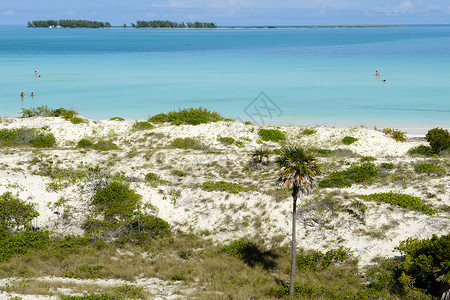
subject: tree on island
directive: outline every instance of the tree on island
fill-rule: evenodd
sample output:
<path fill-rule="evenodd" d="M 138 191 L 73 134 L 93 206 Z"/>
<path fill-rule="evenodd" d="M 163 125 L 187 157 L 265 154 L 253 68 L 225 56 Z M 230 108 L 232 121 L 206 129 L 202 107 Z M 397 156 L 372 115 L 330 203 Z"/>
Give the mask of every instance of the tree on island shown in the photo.
<path fill-rule="evenodd" d="M 319 165 L 317 165 L 314 155 L 306 153 L 303 148 L 294 147 L 292 148 L 284 148 L 280 150 L 280 155 L 276 160 L 276 162 L 281 169 L 277 183 L 281 185 L 284 189 L 288 189 L 292 188 L 293 205 L 292 226 L 292 256 L 290 282 L 290 295 L 293 295 L 294 291 L 295 276 L 296 256 L 296 212 L 297 200 L 300 196 L 300 201 L 302 201 L 304 195 L 309 194 L 315 186 L 316 180 L 316 176 L 321 173 Z"/>

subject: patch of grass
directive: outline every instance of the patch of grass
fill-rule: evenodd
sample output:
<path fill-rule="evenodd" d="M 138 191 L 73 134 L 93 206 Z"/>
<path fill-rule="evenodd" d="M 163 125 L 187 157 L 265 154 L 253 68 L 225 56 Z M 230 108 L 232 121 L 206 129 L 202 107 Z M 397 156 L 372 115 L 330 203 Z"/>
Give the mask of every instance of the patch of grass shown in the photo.
<path fill-rule="evenodd" d="M 420 173 L 433 174 L 440 175 L 444 175 L 448 172 L 447 171 L 443 166 L 433 163 L 420 163 L 414 167 L 415 172 Z"/>
<path fill-rule="evenodd" d="M 277 129 L 262 129 L 262 128 L 258 130 L 258 134 L 260 138 L 264 141 L 278 142 L 281 141 L 286 140 L 286 138 L 285 133 Z"/>
<path fill-rule="evenodd" d="M 412 196 L 407 194 L 403 194 L 391 192 L 386 193 L 376 193 L 368 195 L 362 195 L 361 197 L 368 200 L 377 201 L 387 203 L 416 211 L 421 212 L 427 215 L 432 215 L 435 213 L 433 209 L 423 203 L 422 199 L 418 197 Z"/>
<path fill-rule="evenodd" d="M 135 122 L 132 127 L 132 129 L 137 131 L 144 130 L 150 130 L 155 128 L 156 127 L 152 124 L 148 122 L 144 121 L 139 121 L 141 122 Z"/>
<path fill-rule="evenodd" d="M 350 187 L 354 183 L 359 183 L 368 182 L 372 181 L 378 172 L 374 164 L 370 163 L 366 163 L 359 166 L 352 167 L 344 171 L 336 172 L 331 173 L 328 177 L 320 182 L 318 186 L 326 188 L 333 187 Z"/>
<path fill-rule="evenodd" d="M 244 188 L 240 185 L 236 183 L 221 181 L 213 182 L 215 181 L 207 181 L 202 184 L 201 188 L 206 191 L 223 191 L 234 194 L 238 194 L 240 192 L 244 190 Z"/>
<path fill-rule="evenodd" d="M 178 138 L 174 139 L 171 143 L 171 146 L 181 149 L 185 149 L 202 150 L 206 150 L 210 148 L 206 145 L 195 139 L 187 137 L 188 138 Z"/>
<path fill-rule="evenodd" d="M 365 157 L 361 157 L 360 161 L 363 162 L 370 162 L 378 160 L 374 157 L 370 156 L 363 156 Z"/>
<path fill-rule="evenodd" d="M 189 125 L 195 125 L 220 121 L 230 121 L 229 119 L 225 119 L 216 112 L 210 111 L 205 108 L 201 107 L 197 108 L 179 109 L 178 111 L 172 111 L 167 113 L 163 113 L 150 117 L 148 121 L 154 123 L 163 123 L 167 122 L 176 125 L 188 124 Z"/>
<path fill-rule="evenodd" d="M 162 180 L 160 176 L 154 173 L 150 172 L 145 175 L 145 181 L 149 182 L 152 185 L 150 186 L 156 187 L 159 185 L 169 184 L 171 182 L 163 179 Z"/>
<path fill-rule="evenodd" d="M 359 139 L 349 136 L 347 136 L 343 138 L 341 142 L 346 145 L 350 145 L 356 142 Z"/>
<path fill-rule="evenodd" d="M 50 134 L 40 134 L 30 140 L 30 144 L 34 147 L 39 148 L 47 148 L 52 147 L 56 144 L 56 140 L 52 133 L 48 133 Z"/>

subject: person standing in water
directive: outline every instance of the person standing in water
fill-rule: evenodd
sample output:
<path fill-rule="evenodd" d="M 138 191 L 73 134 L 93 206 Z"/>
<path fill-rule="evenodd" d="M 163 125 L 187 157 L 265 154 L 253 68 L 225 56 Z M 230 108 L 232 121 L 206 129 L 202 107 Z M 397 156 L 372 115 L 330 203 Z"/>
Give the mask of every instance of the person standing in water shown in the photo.
<path fill-rule="evenodd" d="M 23 92 L 21 92 L 20 96 L 21 94 L 21 99 L 23 100 L 25 95 L 27 95 Z"/>
<path fill-rule="evenodd" d="M 36 77 L 40 77 L 40 76 L 36 70 L 35 73 Z"/>
<path fill-rule="evenodd" d="M 379 71 L 377 69 L 376 71 L 376 77 L 378 78 L 379 75 Z"/>
<path fill-rule="evenodd" d="M 31 92 L 30 96 L 33 97 L 35 96 L 33 92 Z"/>

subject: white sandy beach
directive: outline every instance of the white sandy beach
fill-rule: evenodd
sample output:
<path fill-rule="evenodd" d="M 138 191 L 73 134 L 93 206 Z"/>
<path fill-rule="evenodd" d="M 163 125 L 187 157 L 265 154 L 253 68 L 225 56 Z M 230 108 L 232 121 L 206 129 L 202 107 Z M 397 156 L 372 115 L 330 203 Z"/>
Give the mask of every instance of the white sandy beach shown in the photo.
<path fill-rule="evenodd" d="M 153 130 L 132 131 L 132 121 L 92 121 L 76 125 L 59 118 L 34 117 L 30 118 L 1 118 L 0 129 L 23 128 L 42 128 L 56 136 L 58 147 L 49 149 L 21 148 L 2 148 L 0 160 L 0 194 L 9 191 L 23 200 L 34 204 L 40 214 L 34 222 L 34 226 L 60 234 L 83 234 L 80 225 L 90 213 L 89 203 L 94 192 L 87 181 L 65 184 L 57 192 L 48 188 L 53 179 L 39 174 L 44 163 L 62 169 L 80 169 L 97 166 L 110 173 L 122 172 L 126 176 L 136 178 L 130 185 L 143 197 L 142 201 L 153 206 L 147 210 L 170 223 L 173 230 L 191 231 L 221 242 L 231 241 L 244 236 L 263 241 L 267 245 L 290 244 L 292 200 L 287 192 L 281 199 L 272 193 L 276 188 L 277 169 L 271 165 L 265 170 L 248 172 L 244 167 L 250 159 L 252 151 L 265 147 L 269 149 L 281 148 L 280 144 L 260 141 L 256 126 L 235 122 L 221 122 L 192 126 L 157 125 Z M 441 210 L 432 216 L 386 204 L 379 204 L 361 199 L 358 195 L 392 191 L 421 197 L 429 206 L 438 207 L 450 205 L 450 175 L 445 176 L 411 175 L 411 179 L 369 184 L 354 184 L 351 188 L 333 189 L 318 189 L 299 204 L 297 239 L 299 248 L 324 251 L 340 246 L 349 247 L 363 266 L 377 256 L 392 257 L 400 254 L 392 249 L 408 237 L 421 239 L 448 233 L 450 228 L 449 213 Z M 342 149 L 352 151 L 355 155 L 319 157 L 318 162 L 326 166 L 325 170 L 341 170 L 347 166 L 359 162 L 361 156 L 373 156 L 375 165 L 386 162 L 401 166 L 406 172 L 413 173 L 413 165 L 428 159 L 406 155 L 410 148 L 426 143 L 425 139 L 416 138 L 403 142 L 398 142 L 379 131 L 365 128 L 335 128 L 322 126 L 276 127 L 286 133 L 288 144 L 309 148 Z M 231 194 L 224 192 L 201 190 L 201 184 L 207 180 L 235 182 L 240 184 L 257 186 L 259 190 Z M 75 146 L 82 137 L 94 141 L 109 139 L 118 145 L 121 150 L 103 151 L 79 149 Z M 210 151 L 177 149 L 169 146 L 174 138 L 193 137 L 208 146 Z M 368 207 L 363 221 L 350 212 L 354 200 L 362 201 Z M 158 174 L 169 183 L 154 187 L 145 182 L 144 177 L 149 171 Z M 224 145 L 217 140 L 219 136 L 230 137 L 242 142 L 244 146 Z M 346 135 L 359 139 L 351 145 L 344 145 L 341 141 Z M 322 202 L 325 194 L 330 196 L 334 204 L 329 207 Z M 313 129 L 317 132 L 308 136 L 302 133 L 305 128 Z M 174 170 L 184 171 L 185 176 L 177 176 Z M 160 295 L 170 300 L 168 292 Z"/>

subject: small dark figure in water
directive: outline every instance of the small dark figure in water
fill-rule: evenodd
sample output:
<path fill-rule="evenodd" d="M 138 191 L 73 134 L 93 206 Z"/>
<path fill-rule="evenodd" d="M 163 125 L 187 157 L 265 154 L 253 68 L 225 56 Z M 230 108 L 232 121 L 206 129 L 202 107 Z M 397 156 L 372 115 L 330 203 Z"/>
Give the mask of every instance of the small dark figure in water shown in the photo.
<path fill-rule="evenodd" d="M 31 92 L 30 96 L 33 97 L 35 96 L 33 92 Z"/>

